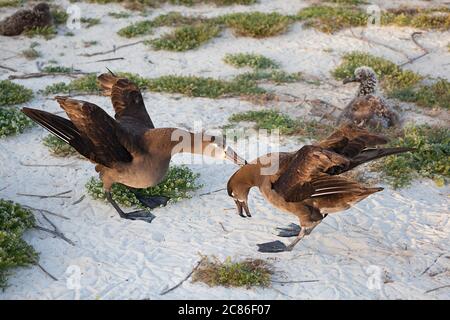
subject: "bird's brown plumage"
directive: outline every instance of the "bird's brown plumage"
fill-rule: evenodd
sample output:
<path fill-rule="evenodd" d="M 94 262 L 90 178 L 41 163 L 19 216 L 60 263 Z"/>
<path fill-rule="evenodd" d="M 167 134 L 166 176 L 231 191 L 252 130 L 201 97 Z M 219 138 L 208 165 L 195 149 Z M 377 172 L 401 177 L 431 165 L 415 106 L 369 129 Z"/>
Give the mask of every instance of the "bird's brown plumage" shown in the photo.
<path fill-rule="evenodd" d="M 267 160 L 268 155 L 259 158 L 238 170 L 228 181 L 228 194 L 243 206 L 247 206 L 247 200 L 249 189 L 254 186 L 258 187 L 265 198 L 276 207 L 293 214 L 299 218 L 301 226 L 305 228 L 313 227 L 327 214 L 341 211 L 347 209 L 371 194 L 382 190 L 382 188 L 367 187 L 340 174 L 350 170 L 362 164 L 384 156 L 400 153 L 413 150 L 409 148 L 372 148 L 378 145 L 387 143 L 387 139 L 379 135 L 372 134 L 350 123 L 341 127 L 330 136 L 314 145 L 306 145 L 296 152 L 288 153 L 280 153 L 278 158 L 278 170 L 272 174 L 266 175 L 261 174 L 262 170 L 270 165 Z"/>
<path fill-rule="evenodd" d="M 48 4 L 42 2 L 33 7 L 33 9 L 26 9 L 18 10 L 17 12 L 1 21 L 0 22 L 0 35 L 9 36 L 14 36 L 19 35 L 25 31 L 34 28 L 51 26 L 53 23 L 53 21 Z"/>

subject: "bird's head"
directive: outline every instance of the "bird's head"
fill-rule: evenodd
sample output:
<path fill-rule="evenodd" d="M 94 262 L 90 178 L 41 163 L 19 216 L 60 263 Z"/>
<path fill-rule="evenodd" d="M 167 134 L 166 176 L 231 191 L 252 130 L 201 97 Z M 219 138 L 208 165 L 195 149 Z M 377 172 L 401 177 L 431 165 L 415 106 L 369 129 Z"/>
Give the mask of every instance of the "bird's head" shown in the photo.
<path fill-rule="evenodd" d="M 42 3 L 38 3 L 33 9 L 36 13 L 41 14 L 45 14 L 49 12 L 50 10 L 50 8 L 48 4 L 44 2 L 40 2 Z"/>
<path fill-rule="evenodd" d="M 349 78 L 344 79 L 343 82 L 345 84 L 352 82 L 360 82 L 359 95 L 366 95 L 375 93 L 377 85 L 377 78 L 376 74 L 372 68 L 365 66 L 356 68 L 354 72 L 354 76 Z"/>
<path fill-rule="evenodd" d="M 227 184 L 227 191 L 229 196 L 232 197 L 236 205 L 238 214 L 242 217 L 251 217 L 251 215 L 248 206 L 248 195 L 250 189 L 253 185 L 248 181 L 250 177 L 246 173 L 246 169 L 248 165 L 245 165 L 231 176 Z"/>

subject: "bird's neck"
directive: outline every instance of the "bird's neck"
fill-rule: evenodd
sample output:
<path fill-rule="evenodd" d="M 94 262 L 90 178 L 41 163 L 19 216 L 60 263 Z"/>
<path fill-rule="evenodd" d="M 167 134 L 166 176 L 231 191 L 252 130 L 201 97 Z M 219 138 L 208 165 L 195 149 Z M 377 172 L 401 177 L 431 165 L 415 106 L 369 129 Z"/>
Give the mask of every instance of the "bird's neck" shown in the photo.
<path fill-rule="evenodd" d="M 358 96 L 363 96 L 376 93 L 377 85 L 377 80 L 375 77 L 371 77 L 360 83 L 358 94 Z"/>

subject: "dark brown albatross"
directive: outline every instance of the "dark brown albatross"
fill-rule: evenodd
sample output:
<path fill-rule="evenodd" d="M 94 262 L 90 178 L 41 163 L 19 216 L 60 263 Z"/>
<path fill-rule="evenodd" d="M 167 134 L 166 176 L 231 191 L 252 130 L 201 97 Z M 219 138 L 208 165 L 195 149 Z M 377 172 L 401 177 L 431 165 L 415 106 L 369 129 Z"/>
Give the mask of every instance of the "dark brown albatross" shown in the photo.
<path fill-rule="evenodd" d="M 195 134 L 181 129 L 171 128 L 155 128 L 146 110 L 142 96 L 138 87 L 126 78 L 119 78 L 112 74 L 102 74 L 98 78 L 105 94 L 110 96 L 115 112 L 115 120 L 102 109 L 96 105 L 88 102 L 59 96 L 55 98 L 71 120 L 43 111 L 29 108 L 21 109 L 27 116 L 73 147 L 82 155 L 94 163 L 103 183 L 106 197 L 122 218 L 151 222 L 154 217 L 149 211 L 140 211 L 125 213 L 111 197 L 111 188 L 114 183 L 120 183 L 132 188 L 144 188 L 157 185 L 166 175 L 172 155 L 176 153 L 187 152 L 222 158 L 227 158 L 237 164 L 242 165 L 247 163 L 240 157 L 218 137 L 205 135 L 201 133 Z M 168 199 L 164 197 L 142 197 L 135 193 L 140 202 L 150 208 L 166 204 Z"/>
<path fill-rule="evenodd" d="M 340 175 L 362 164 L 382 157 L 413 150 L 409 148 L 373 148 L 377 145 L 384 144 L 388 141 L 380 135 L 372 134 L 351 124 L 343 126 L 326 139 L 315 145 L 306 145 L 296 152 L 284 152 L 277 154 L 270 154 L 260 157 L 239 169 L 229 180 L 227 185 L 228 193 L 235 201 L 239 215 L 244 217 L 243 210 L 250 217 L 248 205 L 248 194 L 250 189 L 255 186 L 259 188 L 264 198 L 274 206 L 286 212 L 292 213 L 298 217 L 301 227 L 293 224 L 288 228 L 281 228 L 279 236 L 286 237 L 297 236 L 295 240 L 287 246 L 280 241 L 258 244 L 260 252 L 274 252 L 291 251 L 294 247 L 304 236 L 309 234 L 328 214 L 345 210 L 370 195 L 384 189 L 367 187 Z M 266 169 L 275 163 L 268 159 L 278 159 L 278 169 L 271 174 L 263 175 L 261 169 Z"/>
<path fill-rule="evenodd" d="M 9 36 L 14 36 L 19 35 L 23 32 L 27 30 L 39 27 L 45 27 L 53 25 L 53 19 L 50 10 L 49 5 L 43 2 L 34 6 L 32 10 L 27 9 L 23 9 L 18 11 L 17 12 L 1 21 L 0 22 L 0 35 Z"/>

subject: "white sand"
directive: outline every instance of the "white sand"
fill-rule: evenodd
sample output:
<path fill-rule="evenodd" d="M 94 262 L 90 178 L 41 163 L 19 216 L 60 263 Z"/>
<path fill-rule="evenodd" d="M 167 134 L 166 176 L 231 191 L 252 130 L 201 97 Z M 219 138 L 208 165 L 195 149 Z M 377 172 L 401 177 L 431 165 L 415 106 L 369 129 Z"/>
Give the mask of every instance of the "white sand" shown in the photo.
<path fill-rule="evenodd" d="M 72 299 L 77 296 L 66 282 L 74 267 L 81 271 L 81 299 L 159 298 L 294 299 L 405 299 L 450 298 L 450 288 L 424 293 L 430 289 L 450 284 L 450 256 L 449 187 L 439 188 L 430 180 L 416 181 L 413 187 L 398 191 L 389 188 L 365 200 L 350 210 L 329 217 L 292 252 L 270 255 L 257 253 L 256 243 L 276 240 L 275 227 L 297 222 L 295 218 L 272 208 L 255 189 L 250 194 L 251 219 L 242 219 L 235 213 L 234 204 L 224 191 L 204 196 L 199 194 L 225 187 L 228 177 L 238 168 L 230 164 L 189 165 L 200 177 L 204 187 L 187 200 L 154 210 L 157 217 L 151 224 L 120 219 L 111 206 L 87 197 L 75 206 L 71 204 L 85 194 L 84 183 L 95 174 L 92 164 L 76 158 L 62 159 L 51 156 L 40 140 L 48 134 L 42 128 L 34 128 L 21 135 L 0 140 L 0 197 L 66 215 L 70 220 L 49 216 L 66 236 L 75 242 L 75 246 L 38 231 L 27 232 L 26 238 L 40 253 L 40 264 L 60 280 L 54 282 L 37 267 L 16 270 L 9 280 L 10 287 L 0 294 L 0 299 Z M 400 63 L 422 53 L 408 38 L 415 29 L 394 27 L 373 29 L 367 34 L 369 38 L 387 43 L 396 50 L 354 39 L 350 30 L 330 35 L 302 28 L 300 23 L 295 23 L 285 35 L 261 40 L 235 37 L 229 30 L 199 49 L 182 53 L 154 51 L 142 44 L 102 56 L 83 57 L 79 54 L 111 49 L 113 44 L 119 45 L 136 41 L 119 37 L 115 32 L 132 22 L 153 17 L 173 10 L 210 16 L 239 11 L 274 11 L 291 14 L 308 5 L 308 1 L 260 0 L 259 5 L 218 8 L 203 6 L 189 8 L 168 6 L 155 10 L 146 18 L 140 17 L 138 13 L 127 19 L 114 19 L 106 14 L 111 11 L 123 11 L 120 5 L 105 6 L 81 3 L 80 7 L 87 17 L 100 17 L 103 23 L 88 29 L 74 30 L 75 37 L 59 36 L 51 40 L 0 37 L 0 63 L 25 73 L 37 71 L 36 63 L 19 56 L 35 40 L 42 55 L 37 61 L 57 60 L 59 65 L 70 66 L 91 72 L 104 72 L 106 67 L 113 70 L 133 72 L 150 78 L 170 73 L 228 78 L 242 72 L 221 62 L 225 53 L 253 51 L 276 59 L 287 72 L 298 72 L 327 79 L 322 86 L 300 83 L 270 87 L 280 94 L 287 93 L 311 100 L 319 98 L 342 109 L 353 96 L 356 87 L 342 85 L 331 78 L 330 71 L 338 65 L 343 54 L 353 50 L 363 50 Z M 168 295 L 160 296 L 161 291 L 176 284 L 188 274 L 199 259 L 199 253 L 241 259 L 248 257 L 270 259 L 276 268 L 275 279 L 284 281 L 320 280 L 314 283 L 284 284 L 274 283 L 271 289 L 242 289 L 212 288 L 188 281 Z M 144 98 L 155 125 L 191 128 L 198 119 L 208 130 L 224 125 L 231 113 L 264 108 L 236 99 L 202 99 L 146 92 Z M 421 74 L 450 79 L 449 32 L 426 32 L 419 41 L 433 53 L 405 67 Z M 449 124 L 448 112 L 431 112 L 402 103 L 406 121 Z M 267 106 L 275 107 L 294 116 L 310 117 L 311 106 L 290 102 Z M 52 83 L 71 79 L 61 77 L 14 81 L 37 91 Z M 38 95 L 28 106 L 51 111 L 58 111 L 57 103 L 44 96 Z M 51 194 L 71 190 L 70 199 L 38 199 L 19 195 L 17 193 Z M 112 112 L 108 98 L 89 96 L 80 98 L 96 103 Z M 280 150 L 295 150 L 302 145 L 294 139 L 283 139 Z M 383 280 L 380 289 L 368 289 L 368 281 L 379 271 Z M 84 49 L 82 41 L 99 40 L 99 45 Z M 97 60 L 124 56 L 124 60 L 92 63 Z M 36 167 L 29 164 L 68 165 L 64 167 Z M 446 1 L 413 1 L 422 6 Z M 0 68 L 0 79 L 6 79 L 10 73 Z M 1 8 L 0 19 L 14 10 Z M 174 163 L 181 163 L 187 157 L 175 156 Z M 390 1 L 397 5 L 407 1 Z"/>

